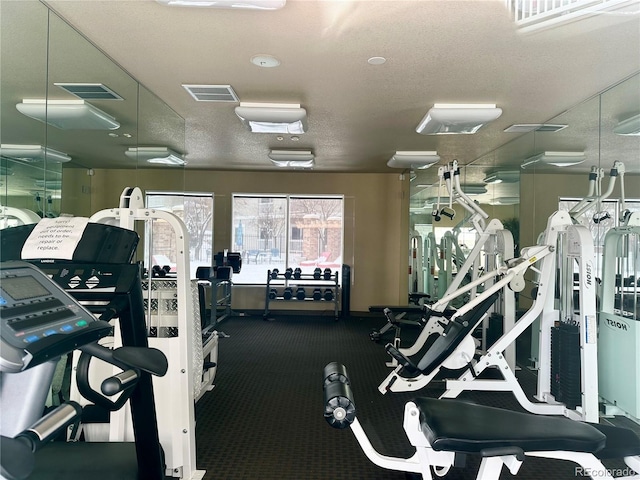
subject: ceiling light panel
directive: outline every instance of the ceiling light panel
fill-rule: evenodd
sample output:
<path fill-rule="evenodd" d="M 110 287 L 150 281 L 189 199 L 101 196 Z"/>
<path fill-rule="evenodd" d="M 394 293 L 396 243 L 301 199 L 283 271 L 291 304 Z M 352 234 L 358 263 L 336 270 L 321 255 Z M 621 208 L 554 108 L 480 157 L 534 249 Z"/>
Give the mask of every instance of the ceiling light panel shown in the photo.
<path fill-rule="evenodd" d="M 424 169 L 428 168 L 439 161 L 440 159 L 436 151 L 397 151 L 387 163 L 387 166 L 394 168 L 398 168 L 407 169 L 411 168 L 418 169 Z"/>
<path fill-rule="evenodd" d="M 219 8 L 238 9 L 265 10 L 276 10 L 285 6 L 287 0 L 155 0 L 160 4 L 168 6 L 191 7 Z"/>
<path fill-rule="evenodd" d="M 503 111 L 494 104 L 436 104 L 427 113 L 420 122 L 416 128 L 416 132 L 425 135 L 456 134 L 475 134 L 483 125 L 500 117 Z"/>
<path fill-rule="evenodd" d="M 307 122 L 306 110 L 298 104 L 247 103 L 242 101 L 239 106 L 235 108 L 235 113 L 242 122 L 252 133 L 258 133 L 302 134 L 306 132 L 307 128 Z"/>
<path fill-rule="evenodd" d="M 620 122 L 613 130 L 616 134 L 620 135 L 631 136 L 636 136 L 640 135 L 640 114 L 638 114 Z"/>
<path fill-rule="evenodd" d="M 83 100 L 55 100 L 33 99 L 25 99 L 15 106 L 22 114 L 60 129 L 67 130 L 75 129 L 82 130 L 113 130 L 118 129 L 120 125 L 115 118 Z"/>
<path fill-rule="evenodd" d="M 194 100 L 201 102 L 239 102 L 238 96 L 230 85 L 205 85 L 183 84 L 183 88 L 189 93 Z"/>
<path fill-rule="evenodd" d="M 275 165 L 282 168 L 313 168 L 315 164 L 315 157 L 311 150 L 271 150 L 268 156 Z"/>
<path fill-rule="evenodd" d="M 521 166 L 523 169 L 535 163 L 543 163 L 549 165 L 560 167 L 566 167 L 576 165 L 584 162 L 586 159 L 584 152 L 570 152 L 546 151 L 528 158 L 527 158 Z"/>
<path fill-rule="evenodd" d="M 71 94 L 83 100 L 123 100 L 123 98 L 115 92 L 106 86 L 100 83 L 53 83 L 57 86 Z"/>
<path fill-rule="evenodd" d="M 184 165 L 186 163 L 180 154 L 166 147 L 130 147 L 125 153 L 126 156 L 138 161 L 145 161 L 151 164 L 171 165 L 176 166 Z"/>
<path fill-rule="evenodd" d="M 45 160 L 56 163 L 65 163 L 71 161 L 71 157 L 65 153 L 53 149 L 48 147 L 44 147 L 40 145 L 29 145 L 3 144 L 0 147 L 0 154 L 3 157 L 26 162 L 37 162 Z"/>

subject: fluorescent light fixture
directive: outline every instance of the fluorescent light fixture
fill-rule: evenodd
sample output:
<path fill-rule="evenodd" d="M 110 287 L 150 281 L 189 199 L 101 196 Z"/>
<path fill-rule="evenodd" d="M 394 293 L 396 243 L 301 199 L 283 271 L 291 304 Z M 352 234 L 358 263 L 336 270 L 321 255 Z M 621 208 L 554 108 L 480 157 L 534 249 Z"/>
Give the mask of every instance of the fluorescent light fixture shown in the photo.
<path fill-rule="evenodd" d="M 113 130 L 118 129 L 120 125 L 115 118 L 83 100 L 55 100 L 33 99 L 23 99 L 22 103 L 17 103 L 16 108 L 25 115 L 63 130 L 73 129 L 90 130 Z"/>
<path fill-rule="evenodd" d="M 640 114 L 636 115 L 622 121 L 613 129 L 614 133 L 619 135 L 634 136 L 640 136 Z"/>
<path fill-rule="evenodd" d="M 198 7 L 219 8 L 244 9 L 267 10 L 276 10 L 282 8 L 286 4 L 286 0 L 155 0 L 159 3 L 168 6 Z"/>
<path fill-rule="evenodd" d="M 486 184 L 512 183 L 518 182 L 520 177 L 520 172 L 511 170 L 512 171 L 497 171 L 489 174 L 482 180 Z"/>
<path fill-rule="evenodd" d="M 235 113 L 250 131 L 256 133 L 271 133 L 300 134 L 305 133 L 307 128 L 306 121 L 306 110 L 298 104 L 247 103 L 242 101 L 239 106 L 235 108 Z"/>
<path fill-rule="evenodd" d="M 489 200 L 488 203 L 491 205 L 512 205 L 519 204 L 520 202 L 520 197 L 516 196 L 512 196 L 508 197 L 497 197 Z"/>
<path fill-rule="evenodd" d="M 309 150 L 271 150 L 268 156 L 275 165 L 284 168 L 313 168 L 315 163 L 314 158 L 314 154 Z"/>
<path fill-rule="evenodd" d="M 463 192 L 467 195 L 479 195 L 487 193 L 487 188 L 483 185 L 462 185 L 461 187 Z"/>
<path fill-rule="evenodd" d="M 584 162 L 586 159 L 584 152 L 570 152 L 546 151 L 528 158 L 525 161 L 521 166 L 523 169 L 530 165 L 541 162 L 542 163 L 559 167 L 564 167 L 576 165 Z"/>
<path fill-rule="evenodd" d="M 416 128 L 416 132 L 425 135 L 452 134 L 475 134 L 483 125 L 496 119 L 502 114 L 502 109 L 497 108 L 495 104 L 435 104 L 427 113 Z"/>
<path fill-rule="evenodd" d="M 409 168 L 422 169 L 428 168 L 439 161 L 440 159 L 436 151 L 396 151 L 395 153 L 387 163 L 388 166 L 392 168 L 401 168 L 405 169 Z"/>
<path fill-rule="evenodd" d="M 28 145 L 2 144 L 0 147 L 0 154 L 5 157 L 26 162 L 37 162 L 46 160 L 57 163 L 65 163 L 70 161 L 71 157 L 65 153 L 46 147 L 39 145 Z"/>
<path fill-rule="evenodd" d="M 183 165 L 186 163 L 180 154 L 166 147 L 131 147 L 124 153 L 127 157 L 138 160 L 142 160 L 152 164 L 175 165 Z"/>
<path fill-rule="evenodd" d="M 48 190 L 61 190 L 62 185 L 62 181 L 60 180 L 35 180 L 34 185 L 40 188 L 44 188 Z"/>

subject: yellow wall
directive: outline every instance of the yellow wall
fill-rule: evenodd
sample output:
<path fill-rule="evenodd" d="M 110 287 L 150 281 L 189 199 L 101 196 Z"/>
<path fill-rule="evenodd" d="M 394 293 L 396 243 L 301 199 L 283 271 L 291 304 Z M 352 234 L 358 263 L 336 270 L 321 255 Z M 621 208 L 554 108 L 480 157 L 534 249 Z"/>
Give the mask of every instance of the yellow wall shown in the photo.
<path fill-rule="evenodd" d="M 139 186 L 144 190 L 158 190 L 215 193 L 214 232 L 214 251 L 230 248 L 231 236 L 231 197 L 232 193 L 299 194 L 339 194 L 345 197 L 344 263 L 351 266 L 352 281 L 351 292 L 351 311 L 367 311 L 369 306 L 375 304 L 406 304 L 408 288 L 407 270 L 408 240 L 408 178 L 401 180 L 398 174 L 287 172 L 255 172 L 187 170 L 181 171 L 167 169 L 109 170 L 96 169 L 91 179 L 90 203 L 92 212 L 117 206 L 121 191 L 128 186 Z M 240 309 L 264 309 L 264 288 L 234 288 L 233 307 Z"/>

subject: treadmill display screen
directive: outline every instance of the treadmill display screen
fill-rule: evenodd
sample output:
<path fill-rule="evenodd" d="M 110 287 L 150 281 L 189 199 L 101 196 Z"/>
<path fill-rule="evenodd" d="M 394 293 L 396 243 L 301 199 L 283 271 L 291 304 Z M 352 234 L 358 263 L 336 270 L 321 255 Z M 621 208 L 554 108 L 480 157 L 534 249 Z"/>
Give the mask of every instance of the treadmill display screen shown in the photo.
<path fill-rule="evenodd" d="M 0 286 L 4 292 L 8 295 L 15 301 L 19 301 L 41 297 L 50 295 L 50 292 L 46 289 L 32 276 L 22 276 L 20 277 L 9 277 L 3 278 Z"/>

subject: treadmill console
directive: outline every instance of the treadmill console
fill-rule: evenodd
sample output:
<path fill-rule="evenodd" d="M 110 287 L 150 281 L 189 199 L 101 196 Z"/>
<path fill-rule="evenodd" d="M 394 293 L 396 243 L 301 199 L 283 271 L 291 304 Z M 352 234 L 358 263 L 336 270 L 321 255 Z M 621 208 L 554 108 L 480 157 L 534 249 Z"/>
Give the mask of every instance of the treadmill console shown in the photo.
<path fill-rule="evenodd" d="M 65 354 L 80 346 L 97 340 L 109 334 L 111 327 L 109 323 L 99 320 L 56 284 L 38 268 L 26 262 L 12 261 L 0 263 L 0 372 L 18 372 Z"/>

